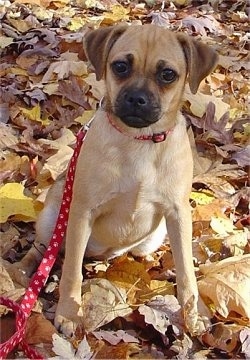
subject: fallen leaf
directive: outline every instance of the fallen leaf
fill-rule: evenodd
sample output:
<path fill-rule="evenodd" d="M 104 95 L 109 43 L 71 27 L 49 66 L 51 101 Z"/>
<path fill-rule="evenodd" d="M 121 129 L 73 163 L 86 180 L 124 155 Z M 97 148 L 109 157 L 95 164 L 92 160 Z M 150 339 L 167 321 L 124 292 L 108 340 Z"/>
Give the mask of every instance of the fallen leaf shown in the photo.
<path fill-rule="evenodd" d="M 235 350 L 237 349 L 239 337 L 239 333 L 242 328 L 242 327 L 236 324 L 229 324 L 217 323 L 219 324 L 214 324 L 211 332 L 209 331 L 205 333 L 205 334 L 201 336 L 202 342 L 213 348 L 216 348 L 221 350 L 227 353 L 231 353 Z"/>
<path fill-rule="evenodd" d="M 83 339 L 78 346 L 78 347 L 77 351 L 70 342 L 64 339 L 57 334 L 55 332 L 52 337 L 53 341 L 53 345 L 52 349 L 57 356 L 49 358 L 52 359 L 79 359 L 88 360 L 92 358 L 93 356 L 93 352 L 90 347 L 85 336 Z"/>
<path fill-rule="evenodd" d="M 1 121 L 0 122 L 0 130 L 1 134 L 0 139 L 0 149 L 4 149 L 12 146 L 17 144 L 18 142 L 18 137 L 15 131 L 10 126 L 5 124 Z M 0 108 L 1 114 L 3 108 Z"/>
<path fill-rule="evenodd" d="M 129 17 L 128 15 L 130 10 L 128 9 L 130 8 L 126 8 L 119 4 L 115 5 L 114 5 L 111 7 L 109 12 L 104 12 L 103 15 L 104 16 L 103 23 L 106 24 L 112 24 L 116 23 L 120 21 L 125 21 L 129 19 Z"/>
<path fill-rule="evenodd" d="M 25 341 L 29 344 L 50 343 L 51 343 L 52 339 L 52 335 L 57 332 L 56 328 L 54 327 L 50 321 L 45 318 L 43 314 L 33 313 L 32 313 L 27 322 L 25 334 Z"/>
<path fill-rule="evenodd" d="M 70 74 L 80 76 L 86 75 L 87 73 L 87 67 L 86 63 L 82 61 L 63 60 L 56 62 L 52 63 L 47 71 L 44 75 L 42 79 L 42 83 L 46 83 L 53 79 L 55 73 L 57 76 L 58 80 L 62 80 L 69 77 Z"/>
<path fill-rule="evenodd" d="M 103 325 L 108 323 L 114 319 L 119 316 L 125 316 L 131 313 L 132 309 L 128 306 L 127 302 L 127 296 L 125 290 L 116 286 L 109 281 L 105 279 L 92 279 L 90 280 L 86 280 L 83 284 L 82 308 L 83 316 L 82 320 L 86 331 L 90 332 L 95 330 Z"/>
<path fill-rule="evenodd" d="M 6 231 L 1 231 L 0 234 L 0 252 L 2 256 L 3 257 L 12 247 L 13 249 L 19 239 L 20 232 L 14 226 L 10 226 Z"/>
<path fill-rule="evenodd" d="M 226 318 L 230 312 L 234 312 L 245 318 L 250 318 L 249 296 L 250 290 L 250 255 L 243 255 L 241 256 L 235 256 L 221 261 L 217 263 L 206 264 L 200 265 L 200 271 L 205 275 L 202 279 L 198 281 L 199 292 L 206 304 L 211 304 L 212 303 L 216 311 Z"/>
<path fill-rule="evenodd" d="M 105 345 L 100 348 L 95 355 L 95 359 L 107 359 L 112 360 L 110 359 L 116 360 L 120 359 L 118 360 L 130 359 L 134 357 L 134 354 L 138 355 L 137 354 L 141 353 L 141 348 L 138 344 L 130 343 L 120 343 L 118 344 L 113 346 L 109 345 L 109 346 L 105 344 Z M 145 357 L 142 358 L 145 360 Z"/>
<path fill-rule="evenodd" d="M 0 296 L 3 296 L 15 301 L 19 300 L 24 293 L 25 291 L 26 290 L 22 287 L 16 288 L 16 287 L 13 281 L 11 271 L 7 270 L 11 267 L 10 263 L 6 261 L 1 259 L 0 262 Z M 0 316 L 9 312 L 9 310 L 6 306 L 2 305 L 0 305 Z"/>
<path fill-rule="evenodd" d="M 148 324 L 152 324 L 154 328 L 162 334 L 165 335 L 166 332 L 169 325 L 173 325 L 179 328 L 183 328 L 184 326 L 181 313 L 181 308 L 175 296 L 171 295 L 167 295 L 163 296 L 156 296 L 149 301 L 146 305 L 142 305 L 137 309 L 141 315 L 144 315 L 145 321 Z"/>
<path fill-rule="evenodd" d="M 146 270 L 145 266 L 141 263 L 130 258 L 126 257 L 121 259 L 119 259 L 107 269 L 105 275 L 108 280 L 114 282 L 120 287 L 126 290 L 129 298 L 129 302 L 134 303 L 139 300 L 139 294 L 145 294 L 152 290 L 149 289 L 150 281 L 150 277 Z"/>
<path fill-rule="evenodd" d="M 202 205 L 206 205 L 212 203 L 214 200 L 214 195 L 206 191 L 192 191 L 190 195 L 190 199 L 195 201 L 196 204 Z"/>
<path fill-rule="evenodd" d="M 245 253 L 245 249 L 248 243 L 248 232 L 243 230 L 244 231 L 238 231 L 231 235 L 226 237 L 223 241 L 223 245 L 229 248 L 230 252 L 233 256 L 242 255 Z"/>
<path fill-rule="evenodd" d="M 249 145 L 244 148 L 236 152 L 232 155 L 232 159 L 236 161 L 238 165 L 243 167 L 248 166 L 250 166 L 250 145 Z"/>
<path fill-rule="evenodd" d="M 200 118 L 205 114 L 207 107 L 207 105 L 211 102 L 216 105 L 215 106 L 215 116 L 218 120 L 219 119 L 230 109 L 229 105 L 224 102 L 219 98 L 212 95 L 206 95 L 198 91 L 195 95 L 191 93 L 190 89 L 186 85 L 184 98 L 190 102 L 190 109 L 193 115 L 194 115 Z"/>
<path fill-rule="evenodd" d="M 182 339 L 176 339 L 171 347 L 171 350 L 178 354 L 178 356 L 177 354 L 178 359 L 187 359 L 189 358 L 189 354 L 192 353 L 191 350 L 193 346 L 193 342 L 189 336 L 185 333 L 184 333 Z"/>
<path fill-rule="evenodd" d="M 41 178 L 47 172 L 51 173 L 51 178 L 55 180 L 67 170 L 69 162 L 73 154 L 73 149 L 68 146 L 62 145 L 56 154 L 51 156 L 45 163 L 39 175 Z"/>
<path fill-rule="evenodd" d="M 0 223 L 6 222 L 10 216 L 15 215 L 15 218 L 20 220 L 29 222 L 30 221 L 35 221 L 42 207 L 30 197 L 24 195 L 24 190 L 25 190 L 23 185 L 18 183 L 8 183 L 0 187 L 0 198 L 1 202 L 0 209 L 1 209 L 0 216 Z"/>
<path fill-rule="evenodd" d="M 22 112 L 29 120 L 41 122 L 43 126 L 44 125 L 48 125 L 52 122 L 50 120 L 46 119 L 41 119 L 41 109 L 39 104 L 38 104 L 31 109 L 21 108 L 20 108 Z"/>
<path fill-rule="evenodd" d="M 240 339 L 242 346 L 242 351 L 245 356 L 246 359 L 250 358 L 250 329 L 248 328 L 244 328 L 244 329 L 240 331 Z"/>
<path fill-rule="evenodd" d="M 221 235 L 222 236 L 229 235 L 239 231 L 237 229 L 233 224 L 233 221 L 227 218 L 223 217 L 216 217 L 212 216 L 211 218 L 210 225 L 211 227 L 216 233 Z"/>
<path fill-rule="evenodd" d="M 127 332 L 123 330 L 114 331 L 108 330 L 110 331 L 100 330 L 99 331 L 95 331 L 91 333 L 99 340 L 104 340 L 111 344 L 112 345 L 117 345 L 118 343 L 122 341 L 126 343 L 139 343 L 139 340 L 135 337 L 131 335 Z"/>
<path fill-rule="evenodd" d="M 183 26 L 190 28 L 195 31 L 195 32 L 204 36 L 208 35 L 207 34 L 207 31 L 211 33 L 217 33 L 219 29 L 219 24 L 213 16 L 209 15 L 205 15 L 205 16 L 196 17 L 192 16 L 188 16 L 183 19 L 182 22 Z"/>

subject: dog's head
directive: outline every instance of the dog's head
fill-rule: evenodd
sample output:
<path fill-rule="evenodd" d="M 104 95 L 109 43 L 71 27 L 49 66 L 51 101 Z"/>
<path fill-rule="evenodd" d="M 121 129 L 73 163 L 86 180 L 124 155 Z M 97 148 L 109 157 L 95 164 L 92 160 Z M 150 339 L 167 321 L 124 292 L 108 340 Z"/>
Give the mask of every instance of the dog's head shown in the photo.
<path fill-rule="evenodd" d="M 106 82 L 106 110 L 112 113 L 122 120 L 127 126 L 137 128 L 148 127 L 164 118 L 169 124 L 163 124 L 169 128 L 174 125 L 177 113 L 180 107 L 186 80 L 188 81 L 192 93 L 196 93 L 200 83 L 214 68 L 217 60 L 217 54 L 208 46 L 181 33 L 174 33 L 161 27 L 153 25 L 135 26 L 120 25 L 115 27 L 101 28 L 87 33 L 85 41 L 85 48 L 87 56 L 95 69 L 97 80 L 104 78 Z"/>

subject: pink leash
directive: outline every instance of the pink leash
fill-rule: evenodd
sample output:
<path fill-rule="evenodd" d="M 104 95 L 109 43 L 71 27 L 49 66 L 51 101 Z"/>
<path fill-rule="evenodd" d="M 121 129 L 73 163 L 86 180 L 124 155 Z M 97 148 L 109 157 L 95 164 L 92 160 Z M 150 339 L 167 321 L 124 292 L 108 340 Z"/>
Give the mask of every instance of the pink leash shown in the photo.
<path fill-rule="evenodd" d="M 42 288 L 45 284 L 56 259 L 59 250 L 66 232 L 70 205 L 72 197 L 72 192 L 77 160 L 81 149 L 82 144 L 93 120 L 93 117 L 79 132 L 77 136 L 77 140 L 73 155 L 70 161 L 60 210 L 54 231 L 50 243 L 38 268 L 31 280 L 28 288 L 25 293 L 24 297 L 20 304 L 5 297 L 0 297 L 0 304 L 8 307 L 16 313 L 16 332 L 5 342 L 0 345 L 0 359 L 3 359 L 19 344 L 28 358 L 35 359 L 44 359 L 37 351 L 33 349 L 23 340 L 25 333 L 25 329 L 28 318 Z"/>

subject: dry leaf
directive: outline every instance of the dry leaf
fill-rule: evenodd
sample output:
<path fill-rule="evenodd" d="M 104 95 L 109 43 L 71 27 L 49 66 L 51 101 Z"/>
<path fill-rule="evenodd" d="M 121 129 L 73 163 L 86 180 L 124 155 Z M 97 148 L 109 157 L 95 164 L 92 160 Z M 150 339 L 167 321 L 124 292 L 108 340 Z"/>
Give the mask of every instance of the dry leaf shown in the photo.
<path fill-rule="evenodd" d="M 6 222 L 10 216 L 16 215 L 15 218 L 21 221 L 25 221 L 27 222 L 36 220 L 38 214 L 42 207 L 37 203 L 30 197 L 24 195 L 24 186 L 18 183 L 9 183 L 0 187 L 0 199 L 1 203 L 0 208 L 1 209 L 0 216 L 0 222 Z"/>
<path fill-rule="evenodd" d="M 16 145 L 18 142 L 18 137 L 14 130 L 8 125 L 4 124 L 1 120 L 0 123 L 0 134 L 1 132 L 0 141 L 0 149 L 4 149 Z M 2 113 L 3 109 L 2 106 L 0 109 L 0 113 Z"/>
<path fill-rule="evenodd" d="M 116 346 L 106 345 L 106 344 L 99 349 L 95 355 L 95 359 L 107 359 L 111 360 L 112 359 L 116 360 L 120 359 L 121 360 L 130 359 L 134 357 L 133 355 L 136 354 L 136 355 L 140 353 L 141 352 L 141 348 L 139 345 L 130 343 L 122 343 L 115 345 Z"/>
<path fill-rule="evenodd" d="M 18 231 L 14 226 L 10 226 L 7 230 L 3 232 L 1 230 L 0 235 L 0 252 L 2 256 L 2 257 L 12 248 L 16 245 L 19 239 L 19 235 L 20 235 Z"/>
<path fill-rule="evenodd" d="M 78 346 L 77 350 L 74 348 L 70 342 L 64 339 L 55 333 L 52 337 L 53 339 L 53 345 L 52 349 L 57 356 L 49 358 L 52 359 L 75 359 L 90 360 L 93 356 L 93 352 L 90 347 L 85 336 Z"/>
<path fill-rule="evenodd" d="M 239 231 L 238 229 L 238 231 L 231 235 L 226 237 L 223 241 L 223 245 L 230 249 L 230 253 L 234 256 L 241 255 L 243 255 L 245 251 L 245 247 L 247 246 L 248 242 L 248 232 L 246 231 Z"/>
<path fill-rule="evenodd" d="M 167 295 L 163 296 L 157 296 L 153 298 L 146 305 L 142 305 L 137 309 L 141 315 L 144 315 L 145 321 L 148 324 L 152 324 L 154 328 L 162 334 L 165 335 L 166 332 L 169 325 L 173 325 L 179 328 L 183 328 L 184 326 L 181 312 L 181 308 L 175 296 L 171 295 Z"/>
<path fill-rule="evenodd" d="M 41 176 L 45 175 L 47 171 L 49 171 L 53 180 L 55 180 L 67 170 L 69 162 L 73 154 L 73 149 L 68 146 L 62 145 L 64 146 L 61 146 L 57 153 L 49 158 L 46 162 L 42 170 L 39 175 Z"/>
<path fill-rule="evenodd" d="M 10 268 L 11 264 L 4 260 L 0 260 L 0 295 L 8 298 L 14 301 L 15 301 L 19 300 L 22 295 L 24 294 L 25 290 L 24 288 L 16 288 L 14 283 L 11 277 L 11 272 L 7 271 L 9 266 Z M 8 313 L 9 310 L 3 305 L 0 305 L 0 316 L 4 314 Z"/>
<path fill-rule="evenodd" d="M 124 7 L 119 4 L 115 5 L 113 5 L 110 10 L 110 12 L 107 12 L 103 13 L 104 18 L 103 21 L 104 24 L 112 24 L 116 23 L 120 21 L 125 21 L 129 19 L 128 15 L 130 10 L 129 9 Z"/>
<path fill-rule="evenodd" d="M 250 358 L 250 329 L 248 328 L 244 328 L 240 333 L 240 340 L 242 344 L 242 351 L 244 354 L 246 359 Z"/>
<path fill-rule="evenodd" d="M 210 346 L 210 347 L 219 349 L 226 352 L 226 353 L 230 353 L 237 349 L 239 337 L 239 333 L 242 328 L 241 326 L 234 324 L 226 324 L 220 323 L 214 325 L 211 332 L 207 332 L 203 335 L 201 337 L 203 343 L 205 343 Z"/>
<path fill-rule="evenodd" d="M 68 77 L 72 74 L 73 75 L 82 76 L 87 74 L 87 66 L 85 62 L 81 61 L 66 60 L 62 60 L 51 64 L 49 68 L 45 74 L 44 75 L 42 81 L 42 83 L 46 83 L 53 79 L 54 74 L 57 74 L 58 81 Z"/>
<path fill-rule="evenodd" d="M 233 221 L 225 217 L 216 217 L 212 216 L 211 219 L 210 225 L 211 227 L 216 233 L 221 235 L 222 236 L 228 235 L 230 234 L 237 233 L 238 231 L 236 227 L 234 226 Z"/>
<path fill-rule="evenodd" d="M 120 260 L 114 262 L 107 270 L 105 274 L 106 278 L 111 281 L 115 283 L 122 288 L 126 289 L 129 298 L 129 302 L 134 303 L 138 300 L 140 294 L 146 294 L 151 291 L 150 286 L 149 288 L 150 282 L 150 277 L 145 268 L 143 264 L 127 257 L 125 257 Z"/>
<path fill-rule="evenodd" d="M 57 332 L 56 328 L 54 327 L 50 321 L 45 318 L 43 314 L 32 313 L 27 322 L 25 336 L 25 341 L 29 344 L 50 343 L 51 343 L 52 339 L 52 335 Z"/>
<path fill-rule="evenodd" d="M 207 107 L 207 105 L 212 101 L 215 105 L 215 115 L 217 119 L 220 119 L 229 109 L 229 105 L 224 102 L 219 98 L 216 97 L 212 95 L 206 95 L 198 91 L 195 95 L 191 93 L 190 89 L 187 86 L 185 89 L 185 99 L 189 101 L 190 103 L 190 109 L 194 115 L 200 118 L 201 117 L 205 114 Z"/>
<path fill-rule="evenodd" d="M 82 308 L 83 316 L 82 320 L 86 331 L 90 332 L 95 330 L 101 326 L 108 323 L 114 319 L 119 316 L 125 316 L 131 313 L 132 309 L 126 304 L 127 298 L 126 291 L 116 286 L 109 281 L 105 279 L 92 279 L 84 282 L 83 285 Z"/>
<path fill-rule="evenodd" d="M 112 345 L 117 345 L 118 343 L 122 341 L 126 343 L 139 343 L 139 340 L 127 332 L 123 330 L 114 331 L 108 330 L 110 331 L 100 330 L 99 331 L 95 331 L 91 333 L 99 340 L 104 340 L 111 344 Z"/>
<path fill-rule="evenodd" d="M 223 317 L 227 318 L 230 312 L 234 312 L 243 317 L 250 318 L 249 296 L 250 292 L 250 255 L 243 255 L 241 256 L 235 256 L 221 261 L 217 263 L 215 263 L 200 265 L 200 269 L 204 276 L 198 283 L 199 292 L 206 304 L 207 304 L 212 302 L 215 308 Z"/>

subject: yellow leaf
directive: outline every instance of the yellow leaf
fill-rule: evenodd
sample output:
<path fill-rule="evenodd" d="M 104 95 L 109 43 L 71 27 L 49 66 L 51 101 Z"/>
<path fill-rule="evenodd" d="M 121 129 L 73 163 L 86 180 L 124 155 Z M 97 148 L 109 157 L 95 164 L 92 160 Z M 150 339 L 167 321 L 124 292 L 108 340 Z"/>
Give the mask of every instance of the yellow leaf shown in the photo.
<path fill-rule="evenodd" d="M 58 8 L 65 8 L 65 4 L 66 6 L 69 2 L 69 0 L 54 0 L 56 1 L 52 1 L 53 5 L 54 5 Z"/>
<path fill-rule="evenodd" d="M 143 264 L 129 258 L 125 258 L 120 261 L 119 259 L 107 269 L 106 276 L 108 280 L 113 282 L 117 282 L 124 285 L 121 286 L 129 289 L 135 286 L 140 289 L 149 286 L 151 280 L 149 275 L 146 271 L 145 267 Z"/>
<path fill-rule="evenodd" d="M 24 195 L 24 186 L 18 183 L 9 183 L 4 185 L 0 189 L 0 223 L 6 222 L 10 216 L 15 216 L 15 220 L 16 219 L 27 222 L 36 220 L 38 214 L 41 209 L 41 205 L 28 196 Z"/>
<path fill-rule="evenodd" d="M 40 107 L 41 106 L 37 105 L 31 109 L 29 109 L 21 108 L 22 112 L 25 116 L 27 116 L 28 119 L 33 120 L 39 121 L 41 116 L 41 112 Z"/>
<path fill-rule="evenodd" d="M 7 71 L 10 72 L 10 73 L 15 75 L 18 76 L 28 76 L 27 71 L 27 70 L 19 68 L 20 67 L 15 67 L 17 68 L 11 68 Z"/>
<path fill-rule="evenodd" d="M 174 4 L 180 5 L 184 6 L 182 5 L 188 5 L 190 2 L 190 0 L 174 0 L 174 2 L 173 0 Z"/>
<path fill-rule="evenodd" d="M 123 7 L 124 6 L 118 5 L 113 5 L 110 10 L 110 12 L 106 12 L 102 15 L 104 15 L 104 18 L 103 23 L 108 24 L 112 24 L 121 21 L 129 20 L 129 16 L 128 15 L 130 10 Z"/>
<path fill-rule="evenodd" d="M 94 110 L 85 110 L 83 114 L 82 115 L 77 117 L 74 121 L 75 121 L 81 124 L 82 125 L 86 124 L 93 116 L 94 115 L 96 111 Z"/>
<path fill-rule="evenodd" d="M 67 27 L 68 29 L 72 31 L 76 31 L 83 27 L 86 23 L 86 20 L 80 17 L 75 17 L 71 19 L 70 23 Z"/>
<path fill-rule="evenodd" d="M 142 291 L 138 291 L 137 294 L 139 298 L 140 302 L 146 302 L 152 299 L 152 297 L 159 295 L 163 296 L 168 295 L 175 295 L 174 284 L 169 282 L 166 280 L 161 280 L 163 281 L 157 280 L 151 280 L 149 286 L 149 288 L 142 289 Z"/>
<path fill-rule="evenodd" d="M 52 122 L 48 119 L 41 119 L 41 110 L 39 104 L 37 105 L 31 109 L 29 109 L 21 108 L 22 113 L 30 120 L 35 121 L 41 122 L 45 126 L 50 124 Z"/>
<path fill-rule="evenodd" d="M 193 191 L 192 191 L 190 195 L 190 199 L 194 200 L 197 203 L 195 204 L 204 205 L 209 204 L 214 201 L 214 196 L 211 194 L 207 192 Z"/>

